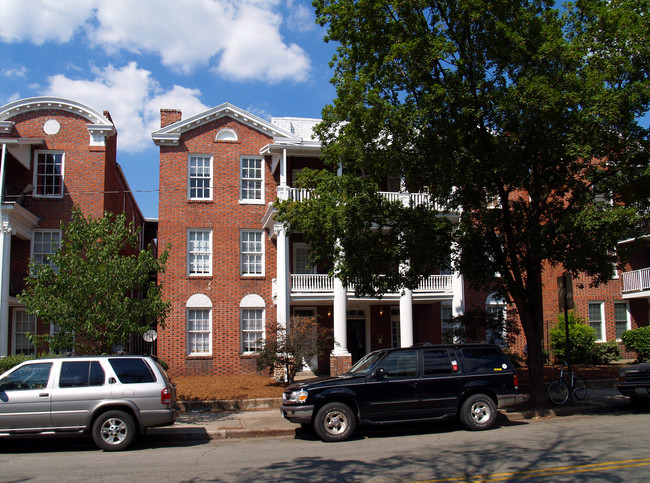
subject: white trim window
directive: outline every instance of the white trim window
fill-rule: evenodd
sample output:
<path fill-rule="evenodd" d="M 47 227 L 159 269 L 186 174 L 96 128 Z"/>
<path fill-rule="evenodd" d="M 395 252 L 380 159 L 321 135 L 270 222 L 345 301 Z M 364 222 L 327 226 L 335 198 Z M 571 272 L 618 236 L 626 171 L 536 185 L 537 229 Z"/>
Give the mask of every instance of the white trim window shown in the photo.
<path fill-rule="evenodd" d="M 32 342 L 29 339 L 29 334 L 36 334 L 36 316 L 28 313 L 23 309 L 15 309 L 13 313 L 13 328 L 12 333 L 13 337 L 12 350 L 12 354 L 29 355 L 36 355 L 36 349 Z"/>
<path fill-rule="evenodd" d="M 620 341 L 624 332 L 631 329 L 630 317 L 629 312 L 629 306 L 627 302 L 614 302 L 614 313 L 616 336 L 616 340 Z"/>
<path fill-rule="evenodd" d="M 259 204 L 264 202 L 263 192 L 264 188 L 263 170 L 262 167 L 263 159 L 260 157 L 242 157 L 240 161 L 240 202 L 244 203 Z"/>
<path fill-rule="evenodd" d="M 193 229 L 188 231 L 187 246 L 187 272 L 189 276 L 212 276 L 212 231 L 205 229 Z"/>
<path fill-rule="evenodd" d="M 264 245 L 263 232 L 260 230 L 241 230 L 241 236 L 240 248 L 241 272 L 241 276 L 264 276 Z"/>
<path fill-rule="evenodd" d="M 292 272 L 295 274 L 316 274 L 317 267 L 314 265 L 310 257 L 310 249 L 308 244 L 304 243 L 294 243 L 293 248 L 293 268 Z"/>
<path fill-rule="evenodd" d="M 34 230 L 31 242 L 31 258 L 33 262 L 39 265 L 47 265 L 55 269 L 55 265 L 51 261 L 51 257 L 55 252 L 59 250 L 61 243 L 61 230 Z"/>
<path fill-rule="evenodd" d="M 454 325 L 449 322 L 453 314 L 453 309 L 451 303 L 441 303 L 441 334 L 443 343 L 452 343 L 456 341 L 453 336 Z"/>
<path fill-rule="evenodd" d="M 64 151 L 35 151 L 34 174 L 34 179 L 33 183 L 35 187 L 34 197 L 44 197 L 59 198 L 63 196 L 64 176 Z"/>
<path fill-rule="evenodd" d="M 588 307 L 588 322 L 591 327 L 596 331 L 597 342 L 601 342 L 605 340 L 604 331 L 605 325 L 604 306 L 604 302 L 589 302 Z"/>
<path fill-rule="evenodd" d="M 263 347 L 265 336 L 265 303 L 263 298 L 256 294 L 248 294 L 240 301 L 240 324 L 241 350 L 243 354 L 250 354 Z"/>
<path fill-rule="evenodd" d="M 208 356 L 212 354 L 212 319 L 211 308 L 187 308 L 187 353 L 191 356 Z"/>
<path fill-rule="evenodd" d="M 188 159 L 188 200 L 212 200 L 213 196 L 212 191 L 212 157 L 205 155 L 190 155 Z"/>

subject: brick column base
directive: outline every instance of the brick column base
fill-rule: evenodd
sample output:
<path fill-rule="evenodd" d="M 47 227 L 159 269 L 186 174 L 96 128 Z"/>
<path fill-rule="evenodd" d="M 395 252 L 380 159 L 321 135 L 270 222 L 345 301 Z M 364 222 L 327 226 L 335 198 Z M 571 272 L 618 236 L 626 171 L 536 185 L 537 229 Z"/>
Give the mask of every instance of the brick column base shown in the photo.
<path fill-rule="evenodd" d="M 337 376 L 346 372 L 350 369 L 352 365 L 351 360 L 351 354 L 345 355 L 330 355 L 330 374 L 332 377 Z"/>

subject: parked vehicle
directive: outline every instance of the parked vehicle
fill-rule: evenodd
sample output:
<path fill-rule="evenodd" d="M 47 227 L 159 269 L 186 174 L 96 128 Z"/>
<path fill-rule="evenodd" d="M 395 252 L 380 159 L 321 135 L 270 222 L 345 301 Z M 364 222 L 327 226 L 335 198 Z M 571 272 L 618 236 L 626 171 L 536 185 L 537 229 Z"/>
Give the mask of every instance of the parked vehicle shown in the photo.
<path fill-rule="evenodd" d="M 25 362 L 0 375 L 0 435 L 37 434 L 56 432 L 90 432 L 96 445 L 107 451 L 115 451 L 127 449 L 147 428 L 171 425 L 177 420 L 176 395 L 175 388 L 160 364 L 154 358 L 141 356 L 99 356 L 63 358 L 37 359 Z"/>
<path fill-rule="evenodd" d="M 433 420 L 458 416 L 465 427 L 471 430 L 481 430 L 493 427 L 497 414 L 497 408 L 506 407 L 521 402 L 522 396 L 518 392 L 518 377 L 513 366 L 496 345 L 483 344 L 436 345 L 426 344 L 407 348 L 380 350 L 367 354 L 346 373 L 337 377 L 302 381 L 287 387 L 283 395 L 282 414 L 288 420 L 314 429 L 323 441 L 341 441 L 350 438 L 358 423 L 381 424 Z"/>
<path fill-rule="evenodd" d="M 621 368 L 619 371 L 619 383 L 617 387 L 621 394 L 628 396 L 633 404 L 650 402 L 650 363 L 640 363 Z"/>

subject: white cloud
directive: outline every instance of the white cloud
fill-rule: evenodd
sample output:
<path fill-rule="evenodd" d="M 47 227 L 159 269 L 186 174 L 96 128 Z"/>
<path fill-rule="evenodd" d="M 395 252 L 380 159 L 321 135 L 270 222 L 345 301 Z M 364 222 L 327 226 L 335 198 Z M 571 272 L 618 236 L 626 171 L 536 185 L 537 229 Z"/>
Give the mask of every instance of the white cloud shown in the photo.
<path fill-rule="evenodd" d="M 310 61 L 302 48 L 295 44 L 286 45 L 278 31 L 283 17 L 268 10 L 252 5 L 242 5 L 231 29 L 230 35 L 227 39 L 226 46 L 216 70 L 225 77 L 240 81 L 249 79 L 277 83 L 283 80 L 306 81 L 311 67 Z"/>
<path fill-rule="evenodd" d="M 296 44 L 287 44 L 279 33 L 283 18 L 274 11 L 278 9 L 278 0 L 183 0 L 182 5 L 176 0 L 113 0 L 109 2 L 99 4 L 97 12 L 99 27 L 89 34 L 92 43 L 109 51 L 121 49 L 136 53 L 152 53 L 159 55 L 163 64 L 173 69 L 187 73 L 216 61 L 218 74 L 237 81 L 252 80 L 267 81 L 273 83 L 284 80 L 303 81 L 308 77 L 311 66 L 307 53 Z"/>
<path fill-rule="evenodd" d="M 294 7 L 291 4 L 291 13 L 286 22 L 288 29 L 292 31 L 296 31 L 302 33 L 310 31 L 316 28 L 314 13 L 312 9 L 308 8 L 301 4 Z"/>
<path fill-rule="evenodd" d="M 19 68 L 9 69 L 2 69 L 0 72 L 1 75 L 5 77 L 12 78 L 25 78 L 26 76 L 27 70 L 25 66 L 23 66 Z"/>
<path fill-rule="evenodd" d="M 97 0 L 3 0 L 0 4 L 0 39 L 5 42 L 18 42 L 29 41 L 39 46 L 48 41 L 60 43 L 68 42 L 73 36 L 85 23 L 92 16 Z"/>
<path fill-rule="evenodd" d="M 101 112 L 108 110 L 118 131 L 118 148 L 126 152 L 139 152 L 152 146 L 151 132 L 160 127 L 160 108 L 181 108 L 184 112 L 184 116 L 198 113 L 209 108 L 199 101 L 200 92 L 195 89 L 189 89 L 177 86 L 168 91 L 162 91 L 158 83 L 147 70 L 139 68 L 134 61 L 119 69 L 111 65 L 104 68 L 93 67 L 92 71 L 95 76 L 94 80 L 74 80 L 59 74 L 48 79 L 48 85 L 41 94 L 69 98 L 80 101 Z"/>
<path fill-rule="evenodd" d="M 297 44 L 286 41 L 280 32 L 283 22 L 280 0 L 120 0 L 3 0 L 0 4 L 0 40 L 7 42 L 31 42 L 38 45 L 48 42 L 64 43 L 73 41 L 76 32 L 84 32 L 91 47 L 98 48 L 114 54 L 125 51 L 135 54 L 152 54 L 160 57 L 162 64 L 174 70 L 189 73 L 201 67 L 213 65 L 218 74 L 235 81 L 259 81 L 275 83 L 287 80 L 297 82 L 308 80 L 312 62 L 305 50 Z M 289 3 L 290 18 L 287 25 L 291 31 L 305 29 L 307 15 L 311 15 L 304 6 L 294 6 Z"/>

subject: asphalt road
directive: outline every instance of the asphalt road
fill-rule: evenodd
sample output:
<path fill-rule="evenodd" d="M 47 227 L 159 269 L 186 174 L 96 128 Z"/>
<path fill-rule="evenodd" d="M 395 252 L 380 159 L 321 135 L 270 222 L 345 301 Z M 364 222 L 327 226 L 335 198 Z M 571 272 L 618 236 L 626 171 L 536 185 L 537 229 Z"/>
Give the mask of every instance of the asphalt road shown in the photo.
<path fill-rule="evenodd" d="M 515 481 L 544 482 L 583 481 L 624 482 L 647 481 L 650 465 L 650 413 L 621 412 L 617 414 L 561 417 L 515 422 L 501 420 L 495 429 L 482 432 L 468 432 L 453 422 L 410 427 L 406 430 L 373 430 L 360 433 L 355 439 L 342 443 L 323 443 L 307 433 L 289 437 L 230 440 L 180 440 L 171 436 L 164 438 L 153 429 L 131 451 L 120 453 L 105 453 L 95 449 L 89 437 L 54 437 L 0 440 L 0 482 L 52 481 L 130 481 L 180 482 L 229 481 L 371 481 L 376 482 L 409 481 L 450 482 L 473 481 Z"/>

